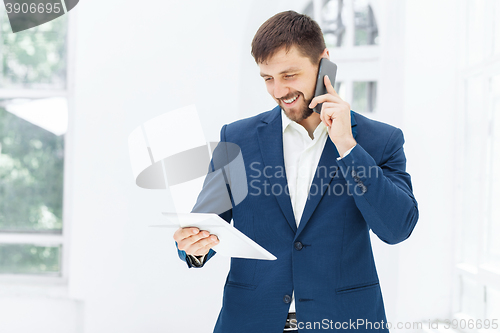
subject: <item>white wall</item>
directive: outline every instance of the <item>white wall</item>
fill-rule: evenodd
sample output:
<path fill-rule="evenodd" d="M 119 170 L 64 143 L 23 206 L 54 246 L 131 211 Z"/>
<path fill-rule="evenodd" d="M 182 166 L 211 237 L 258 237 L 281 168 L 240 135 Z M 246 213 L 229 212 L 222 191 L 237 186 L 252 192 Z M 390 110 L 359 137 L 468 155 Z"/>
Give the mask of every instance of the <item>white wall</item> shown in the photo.
<path fill-rule="evenodd" d="M 455 187 L 454 171 L 455 117 L 457 110 L 458 28 L 459 20 L 456 2 L 451 0 L 436 1 L 420 0 L 394 1 L 380 1 L 379 23 L 382 47 L 382 74 L 379 95 L 380 106 L 377 118 L 402 128 L 405 135 L 405 152 L 407 159 L 407 171 L 411 174 L 415 197 L 419 203 L 420 219 L 411 237 L 394 248 L 376 241 L 373 245 L 382 286 L 389 321 L 407 323 L 451 319 L 454 230 L 452 200 Z"/>
<path fill-rule="evenodd" d="M 238 88 L 242 42 L 241 36 L 246 26 L 247 5 L 229 1 L 156 1 L 142 2 L 139 9 L 136 2 L 88 0 L 79 4 L 78 19 L 75 110 L 75 150 L 72 219 L 72 262 L 70 286 L 71 294 L 85 303 L 85 332 L 138 332 L 183 332 L 210 331 L 215 323 L 221 303 L 222 288 L 228 268 L 228 259 L 217 257 L 203 270 L 189 270 L 178 258 L 171 235 L 166 231 L 147 227 L 159 222 L 160 212 L 168 210 L 166 191 L 143 190 L 135 186 L 130 167 L 127 143 L 128 133 L 145 121 L 181 106 L 196 104 L 208 140 L 218 140 L 221 125 L 236 119 L 240 93 Z M 194 314 L 199 320 L 197 327 L 188 328 Z"/>
<path fill-rule="evenodd" d="M 405 58 L 404 80 L 405 92 L 404 117 L 406 140 L 406 149 L 410 154 L 408 161 L 408 167 L 411 171 L 415 194 L 420 206 L 420 220 L 411 241 L 401 245 L 400 278 L 399 313 L 402 317 L 416 320 L 451 319 L 451 297 L 453 254 L 453 234 L 455 226 L 452 219 L 453 213 L 452 200 L 456 182 L 460 180 L 454 178 L 454 146 L 458 96 L 457 92 L 458 40 L 459 40 L 456 1 L 426 1 L 407 1 L 406 6 Z"/>
<path fill-rule="evenodd" d="M 82 333 L 83 323 L 84 304 L 68 297 L 66 287 L 62 285 L 44 284 L 35 285 L 28 283 L 21 284 L 17 281 L 6 282 L 3 279 L 0 288 L 0 332 L 5 333 L 30 333 L 34 332 L 61 333 Z"/>
<path fill-rule="evenodd" d="M 209 332 L 215 323 L 221 303 L 222 289 L 229 264 L 228 259 L 215 256 L 203 270 L 189 269 L 178 258 L 169 232 L 147 227 L 158 222 L 160 213 L 169 207 L 166 192 L 158 190 L 145 190 L 135 187 L 129 161 L 127 139 L 130 132 L 148 119 L 182 106 L 196 103 L 207 140 L 218 140 L 220 127 L 226 123 L 270 109 L 275 105 L 266 91 L 250 52 L 250 42 L 260 24 L 277 12 L 288 9 L 302 10 L 305 1 L 235 1 L 225 0 L 159 1 L 87 0 L 78 4 L 74 11 L 77 16 L 75 86 L 70 128 L 72 129 L 69 176 L 70 180 L 68 221 L 71 225 L 71 246 L 69 292 L 72 311 L 70 316 L 53 301 L 43 303 L 46 308 L 60 316 L 67 326 L 86 333 L 117 332 Z M 381 67 L 385 79 L 379 88 L 379 118 L 404 129 L 406 141 L 405 149 L 417 199 L 420 205 L 421 218 L 411 239 L 395 247 L 375 242 L 374 247 L 389 320 L 427 320 L 450 315 L 451 239 L 449 231 L 453 228 L 451 206 L 452 180 L 453 122 L 456 83 L 454 56 L 456 46 L 453 37 L 453 0 L 385 0 L 377 2 L 378 20 L 383 45 Z M 10 309 L 15 314 L 17 300 L 6 297 L 0 300 L 0 310 Z M 38 332 L 55 332 L 38 326 Z M 193 315 L 199 319 L 193 326 Z"/>

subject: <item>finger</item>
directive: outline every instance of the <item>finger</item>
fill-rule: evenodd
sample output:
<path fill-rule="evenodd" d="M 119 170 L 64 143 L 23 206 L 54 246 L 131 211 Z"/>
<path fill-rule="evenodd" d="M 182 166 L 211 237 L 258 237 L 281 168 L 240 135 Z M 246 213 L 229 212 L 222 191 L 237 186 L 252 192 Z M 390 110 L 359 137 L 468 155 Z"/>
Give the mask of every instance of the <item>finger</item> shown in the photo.
<path fill-rule="evenodd" d="M 199 233 L 199 229 L 195 227 L 190 227 L 186 228 L 181 228 L 177 229 L 173 236 L 174 240 L 177 242 L 181 241 L 183 239 L 188 237 Z"/>
<path fill-rule="evenodd" d="M 331 94 L 335 96 L 339 96 L 338 95 L 335 90 L 328 75 L 325 75 L 324 79 L 324 83 L 327 89 L 327 91 L 330 95 Z"/>
<path fill-rule="evenodd" d="M 309 106 L 310 109 L 312 109 L 316 107 L 316 106 L 324 101 L 324 98 L 321 98 L 327 95 L 325 94 L 326 95 L 321 95 L 313 98 L 310 103 Z"/>
<path fill-rule="evenodd" d="M 198 252 L 199 254 L 196 255 L 204 255 L 208 253 L 210 249 L 219 243 L 219 242 L 218 238 L 217 240 L 214 240 L 210 243 L 199 249 Z"/>
<path fill-rule="evenodd" d="M 331 114 L 325 114 L 325 125 L 328 127 L 330 127 L 332 122 L 331 118 Z"/>
<path fill-rule="evenodd" d="M 320 118 L 321 120 L 325 125 L 327 127 L 331 126 L 329 124 L 330 117 L 324 110 L 323 108 L 321 114 Z"/>
<path fill-rule="evenodd" d="M 331 111 L 327 106 L 327 105 L 325 102 L 322 106 L 321 114 L 320 118 L 321 120 L 327 127 L 330 126 L 330 120 L 331 114 L 330 116 Z"/>
<path fill-rule="evenodd" d="M 331 119 L 330 121 L 330 116 L 328 114 L 324 114 L 323 121 L 325 125 L 325 126 L 329 127 L 330 125 Z"/>
<path fill-rule="evenodd" d="M 316 97 L 312 99 L 308 107 L 311 109 L 312 109 L 319 103 L 316 101 Z"/>
<path fill-rule="evenodd" d="M 341 110 L 341 108 L 335 103 L 333 103 L 327 102 L 323 104 L 322 113 L 323 117 L 322 119 L 327 127 L 331 126 L 333 121 L 337 116 L 338 118 L 338 114 Z"/>
<path fill-rule="evenodd" d="M 206 239 L 207 239 L 209 235 L 209 231 L 202 231 L 195 235 L 190 236 L 179 241 L 178 244 L 178 248 L 181 250 L 187 251 L 191 248 L 193 244 L 195 244 L 201 240 Z"/>
<path fill-rule="evenodd" d="M 213 235 L 210 235 L 212 236 L 199 240 L 198 242 L 194 243 L 190 249 L 190 251 L 194 252 L 195 253 L 200 253 L 202 249 L 206 248 L 210 248 L 215 245 L 219 242 L 217 236 Z"/>
<path fill-rule="evenodd" d="M 314 97 L 309 105 L 309 108 L 314 108 L 317 104 L 321 103 L 330 102 L 337 103 L 342 104 L 340 103 L 345 103 L 338 95 L 336 96 L 333 95 L 328 93 L 329 94 L 326 94 Z"/>

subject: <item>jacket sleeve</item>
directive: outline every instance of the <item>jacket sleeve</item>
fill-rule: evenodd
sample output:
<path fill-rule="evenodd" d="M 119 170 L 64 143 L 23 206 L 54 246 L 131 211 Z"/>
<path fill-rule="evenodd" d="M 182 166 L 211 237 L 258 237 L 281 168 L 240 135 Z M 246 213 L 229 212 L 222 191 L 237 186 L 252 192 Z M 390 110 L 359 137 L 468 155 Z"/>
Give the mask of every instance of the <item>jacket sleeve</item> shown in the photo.
<path fill-rule="evenodd" d="M 222 207 L 227 207 L 232 205 L 230 186 L 225 181 L 221 182 L 220 174 L 213 172 L 222 168 L 227 161 L 226 145 L 220 144 L 226 142 L 225 131 L 227 125 L 224 125 L 221 130 L 221 141 L 214 151 L 207 175 L 205 178 L 203 186 L 196 203 L 191 212 L 194 213 L 215 213 L 229 223 L 232 218 L 232 209 L 222 209 Z M 185 261 L 188 267 L 203 267 L 208 260 L 213 257 L 217 253 L 211 248 L 205 257 L 201 266 L 197 266 L 186 252 L 178 249 L 177 242 L 175 242 L 179 257 L 181 260 Z M 220 213 L 221 210 L 226 210 L 222 213 Z M 227 198 L 231 200 L 229 203 Z"/>
<path fill-rule="evenodd" d="M 396 127 L 390 136 L 382 155 L 379 166 L 375 161 L 358 143 L 348 155 L 338 161 L 339 166 L 346 177 L 347 184 L 357 206 L 371 230 L 383 241 L 389 244 L 397 244 L 410 236 L 415 226 L 419 216 L 417 203 L 413 195 L 410 175 L 406 171 L 406 159 L 403 149 L 404 139 L 402 131 Z"/>

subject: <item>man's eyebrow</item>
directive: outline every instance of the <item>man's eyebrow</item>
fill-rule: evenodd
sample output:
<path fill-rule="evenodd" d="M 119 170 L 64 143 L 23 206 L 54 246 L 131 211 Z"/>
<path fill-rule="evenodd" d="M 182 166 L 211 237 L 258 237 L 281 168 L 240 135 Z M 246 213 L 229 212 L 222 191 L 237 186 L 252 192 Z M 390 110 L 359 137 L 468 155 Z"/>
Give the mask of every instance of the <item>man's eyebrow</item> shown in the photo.
<path fill-rule="evenodd" d="M 283 74 L 293 72 L 297 72 L 301 70 L 299 67 L 289 67 L 279 73 L 279 74 Z M 261 72 L 260 75 L 262 77 L 270 76 L 272 75 L 266 74 Z"/>

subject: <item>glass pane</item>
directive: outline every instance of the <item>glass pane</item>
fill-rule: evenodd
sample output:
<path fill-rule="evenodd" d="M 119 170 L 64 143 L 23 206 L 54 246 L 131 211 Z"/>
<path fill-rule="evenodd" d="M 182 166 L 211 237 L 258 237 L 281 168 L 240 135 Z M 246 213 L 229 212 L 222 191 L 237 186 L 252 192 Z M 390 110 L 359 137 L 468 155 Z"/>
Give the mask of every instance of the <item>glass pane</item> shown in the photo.
<path fill-rule="evenodd" d="M 479 244 L 479 230 L 478 226 L 483 222 L 485 201 L 484 195 L 485 189 L 484 184 L 484 176 L 487 170 L 485 164 L 487 133 L 486 111 L 482 106 L 486 96 L 482 77 L 478 76 L 467 79 L 466 86 L 466 95 L 465 128 L 464 167 L 461 186 L 463 186 L 463 217 L 461 234 L 462 238 L 460 249 L 462 251 L 461 256 L 462 261 L 473 265 L 477 264 Z"/>
<path fill-rule="evenodd" d="M 493 118 L 491 132 L 491 166 L 490 173 L 491 177 L 490 186 L 490 201 L 489 203 L 490 211 L 488 239 L 488 258 L 490 262 L 497 262 L 500 268 L 500 242 L 498 241 L 500 238 L 500 207 L 498 204 L 500 201 L 500 173 L 497 171 L 500 170 L 500 74 L 492 79 L 493 109 Z"/>
<path fill-rule="evenodd" d="M 346 90 L 346 85 L 342 82 L 336 82 L 334 88 L 337 93 L 339 96 L 339 97 L 345 101 L 346 101 L 347 97 Z"/>
<path fill-rule="evenodd" d="M 467 5 L 467 16 L 468 21 L 467 25 L 467 41 L 468 61 L 470 65 L 481 61 L 484 55 L 485 16 L 485 0 L 468 0 Z"/>
<path fill-rule="evenodd" d="M 464 313 L 474 318 L 478 318 L 478 314 L 477 312 L 479 308 L 480 302 L 482 302 L 482 289 L 475 281 L 464 276 L 461 276 L 461 303 L 460 312 Z"/>
<path fill-rule="evenodd" d="M 492 288 L 487 288 L 486 303 L 486 314 L 485 318 L 493 319 L 494 318 L 498 318 L 498 317 L 500 313 L 500 291 Z"/>
<path fill-rule="evenodd" d="M 368 0 L 353 0 L 354 13 L 355 33 L 355 40 L 354 45 L 358 46 L 363 45 L 378 45 L 378 29 L 372 8 L 368 3 Z"/>
<path fill-rule="evenodd" d="M 61 233 L 62 225 L 63 181 L 64 155 L 64 136 L 52 133 L 50 128 L 43 128 L 44 124 L 39 122 L 37 127 L 33 122 L 32 115 L 20 109 L 14 108 L 8 112 L 9 106 L 9 105 L 0 106 L 0 231 L 21 232 L 44 232 Z M 46 113 L 47 120 L 51 120 L 50 113 Z"/>
<path fill-rule="evenodd" d="M 39 274 L 60 275 L 60 260 L 61 246 L 55 247 L 49 247 L 26 244 L 0 244 L 0 274 Z"/>
<path fill-rule="evenodd" d="M 493 24 L 494 24 L 494 36 L 493 40 L 494 44 L 494 50 L 495 54 L 499 54 L 500 52 L 500 20 L 496 19 Z M 495 8 L 494 9 L 494 17 L 499 19 L 500 15 L 500 2 L 495 0 L 494 4 Z"/>
<path fill-rule="evenodd" d="M 376 100 L 377 82 L 353 82 L 353 98 L 351 107 L 353 111 L 360 112 L 375 112 L 376 108 Z"/>
<path fill-rule="evenodd" d="M 340 47 L 345 45 L 345 27 L 343 18 L 345 15 L 345 8 L 343 4 L 343 0 L 327 0 L 322 9 L 322 29 L 324 36 L 325 42 L 327 47 Z"/>
<path fill-rule="evenodd" d="M 6 11 L 2 11 L 0 15 L 0 29 L 1 36 L 0 52 L 1 62 L 0 88 L 22 88 L 45 89 L 64 89 L 66 86 L 66 46 L 67 14 L 34 28 L 16 33 L 12 32 Z"/>

